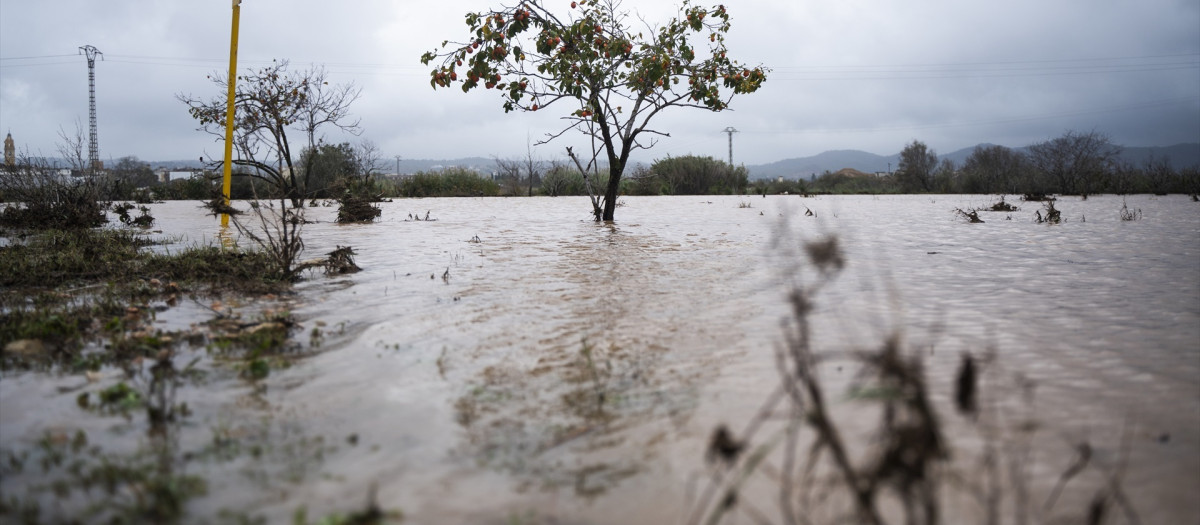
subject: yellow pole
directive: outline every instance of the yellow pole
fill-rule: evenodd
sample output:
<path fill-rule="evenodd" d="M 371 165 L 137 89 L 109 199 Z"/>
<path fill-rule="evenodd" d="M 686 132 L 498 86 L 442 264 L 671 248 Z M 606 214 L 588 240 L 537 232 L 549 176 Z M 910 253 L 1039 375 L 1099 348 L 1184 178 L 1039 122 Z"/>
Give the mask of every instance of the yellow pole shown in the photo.
<path fill-rule="evenodd" d="M 236 69 L 240 7 L 241 0 L 232 0 L 232 23 L 229 66 L 228 83 L 226 125 L 225 144 L 223 170 L 223 190 L 224 204 L 229 207 L 231 190 L 231 176 L 233 137 L 234 133 Z M 229 219 L 228 214 L 222 213 L 222 227 L 228 227 Z"/>

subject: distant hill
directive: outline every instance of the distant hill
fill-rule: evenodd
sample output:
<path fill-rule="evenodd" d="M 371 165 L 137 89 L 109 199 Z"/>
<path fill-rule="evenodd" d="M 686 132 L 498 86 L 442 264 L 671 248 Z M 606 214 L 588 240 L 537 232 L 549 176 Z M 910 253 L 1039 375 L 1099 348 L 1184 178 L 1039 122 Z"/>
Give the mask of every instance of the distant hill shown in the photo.
<path fill-rule="evenodd" d="M 813 175 L 819 176 L 827 171 L 834 172 L 847 168 L 869 173 L 884 172 L 897 167 L 899 163 L 899 154 L 884 156 L 857 150 L 835 150 L 808 157 L 788 159 L 764 165 L 747 166 L 750 178 L 755 179 L 784 177 L 789 179 L 808 178 Z"/>
<path fill-rule="evenodd" d="M 834 172 L 847 168 L 869 173 L 884 172 L 897 169 L 900 157 L 899 153 L 887 156 L 879 155 L 857 150 L 836 150 L 824 152 L 814 156 L 788 159 L 768 164 L 747 166 L 751 179 L 775 178 L 782 176 L 789 179 L 808 178 L 813 175 L 820 175 L 827 171 Z M 1200 143 L 1188 143 L 1164 147 L 1122 147 L 1121 160 L 1140 167 L 1151 159 L 1168 160 L 1175 169 L 1200 166 Z M 938 153 L 938 159 L 951 159 L 960 167 L 978 146 L 988 147 L 992 144 L 982 144 L 948 153 Z M 1013 149 L 1027 153 L 1027 146 Z"/>

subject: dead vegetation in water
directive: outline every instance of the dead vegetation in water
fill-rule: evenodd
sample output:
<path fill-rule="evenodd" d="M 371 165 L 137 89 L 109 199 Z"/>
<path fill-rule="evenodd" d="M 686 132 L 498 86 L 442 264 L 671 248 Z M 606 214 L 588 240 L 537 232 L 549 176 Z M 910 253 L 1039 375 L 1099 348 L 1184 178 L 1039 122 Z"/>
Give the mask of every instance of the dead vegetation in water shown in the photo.
<path fill-rule="evenodd" d="M 1035 211 L 1035 222 L 1041 224 L 1058 224 L 1062 222 L 1061 211 L 1055 207 L 1055 201 L 1052 199 L 1043 202 L 1044 209 Z M 1043 211 L 1046 213 L 1043 215 Z"/>
<path fill-rule="evenodd" d="M 240 234 L 250 240 L 259 247 L 259 251 L 266 254 L 272 263 L 271 275 L 283 281 L 297 281 L 304 269 L 299 266 L 299 258 L 304 249 L 302 230 L 305 223 L 303 207 L 291 207 L 287 199 L 279 199 L 277 209 L 275 202 L 255 200 L 250 213 L 252 219 L 249 223 L 236 216 L 231 216 L 232 222 Z"/>
<path fill-rule="evenodd" d="M 813 346 L 815 328 L 812 318 L 819 292 L 835 278 L 843 263 L 833 237 L 804 246 L 817 275 L 807 283 L 792 275 L 789 299 L 791 314 L 784 324 L 784 336 L 774 351 L 779 384 L 738 433 L 723 424 L 713 429 L 706 454 L 710 478 L 690 499 L 687 524 L 714 524 L 728 522 L 739 514 L 757 523 L 813 524 L 837 523 L 930 525 L 947 522 L 947 507 L 952 499 L 975 501 L 976 523 L 1039 523 L 1072 515 L 1089 524 L 1122 522 L 1141 523 L 1123 488 L 1124 459 L 1113 469 L 1092 461 L 1092 446 L 1084 440 L 1073 444 L 1069 453 L 1049 460 L 1058 474 L 1048 480 L 1035 480 L 1031 443 L 1041 425 L 1033 415 L 1033 383 L 1016 374 L 1011 377 L 1022 388 L 1024 411 L 1013 414 L 980 385 L 996 385 L 1001 373 L 994 350 L 979 358 L 964 352 L 950 396 L 961 420 L 955 425 L 968 427 L 982 444 L 982 450 L 956 449 L 947 434 L 948 423 L 936 408 L 921 353 L 906 351 L 902 337 L 895 332 L 874 347 L 840 357 L 837 369 L 851 365 L 856 371 L 846 399 L 829 392 L 824 376 L 834 365 L 834 356 L 818 352 Z M 1087 470 L 1103 479 L 1084 508 L 1057 509 L 1063 490 Z M 877 418 L 869 440 L 838 411 L 863 411 Z M 1053 485 L 1045 494 L 1035 494 L 1036 487 Z M 963 508 L 957 506 L 955 519 L 962 519 Z M 854 404 L 834 406 L 840 398 Z"/>
<path fill-rule="evenodd" d="M 325 274 L 332 275 L 355 273 L 362 270 L 355 263 L 353 258 L 356 254 L 351 247 L 338 245 L 335 250 L 327 253 L 325 257 L 310 259 L 301 262 L 297 265 L 296 272 L 298 273 L 306 270 L 319 268 L 323 270 Z"/>
<path fill-rule="evenodd" d="M 977 210 L 973 210 L 965 211 L 960 208 L 955 208 L 955 212 L 958 217 L 970 223 L 981 223 L 985 222 L 979 217 Z"/>
<path fill-rule="evenodd" d="M 129 203 L 116 204 L 112 207 L 113 212 L 117 214 L 119 221 L 123 224 L 143 228 L 147 228 L 153 225 L 155 218 L 150 214 L 150 210 L 147 206 L 143 205 L 136 206 L 140 214 L 136 216 L 130 215 L 130 212 L 135 209 L 135 204 Z"/>
<path fill-rule="evenodd" d="M 1010 204 L 1005 201 L 1005 196 L 1001 196 L 1000 200 L 989 207 L 983 208 L 978 208 L 974 211 L 1008 212 L 1020 211 L 1019 207 Z"/>
<path fill-rule="evenodd" d="M 1142 213 L 1141 209 L 1131 210 L 1127 207 L 1127 204 L 1123 198 L 1122 207 L 1120 211 L 1120 219 L 1125 222 L 1138 220 L 1142 218 Z"/>
<path fill-rule="evenodd" d="M 372 222 L 381 215 L 382 211 L 376 204 L 379 200 L 374 198 L 355 196 L 348 193 L 339 199 L 339 206 L 337 218 L 337 223 L 367 223 Z"/>
<path fill-rule="evenodd" d="M 210 215 L 217 216 L 224 215 L 233 216 L 242 215 L 242 211 L 230 205 L 222 194 L 216 193 L 210 199 L 202 203 L 202 207 L 208 210 Z"/>

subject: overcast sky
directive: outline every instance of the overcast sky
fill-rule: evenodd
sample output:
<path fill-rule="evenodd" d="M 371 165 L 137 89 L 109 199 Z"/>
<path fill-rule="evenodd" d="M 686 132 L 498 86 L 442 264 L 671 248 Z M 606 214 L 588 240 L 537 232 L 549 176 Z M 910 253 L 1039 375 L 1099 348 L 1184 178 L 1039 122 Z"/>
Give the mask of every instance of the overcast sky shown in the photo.
<path fill-rule="evenodd" d="M 1012 0 L 1003 3 L 950 0 L 867 1 L 726 0 L 733 24 L 728 40 L 731 58 L 773 68 L 760 92 L 732 100 L 732 111 L 716 113 L 678 107 L 659 118 L 656 128 L 671 134 L 639 159 L 645 161 L 670 155 L 727 156 L 726 127 L 734 126 L 734 163 L 759 164 L 843 148 L 893 155 L 914 139 L 945 153 L 984 142 L 1021 147 L 1075 130 L 1105 132 L 1118 144 L 1138 147 L 1200 141 L 1200 3 L 1195 0 Z M 0 132 L 11 132 L 20 149 L 53 156 L 60 127 L 72 131 L 78 120 L 86 131 L 88 116 L 87 65 L 77 48 L 92 44 L 104 54 L 95 66 L 100 155 L 105 160 L 134 155 L 146 161 L 220 156 L 223 148 L 197 128 L 175 94 L 219 95 L 205 75 L 228 68 L 231 0 L 0 0 Z M 554 114 L 504 114 L 498 93 L 431 89 L 419 56 L 447 39 L 465 39 L 464 13 L 498 6 L 502 0 L 438 2 L 407 0 L 244 0 L 241 9 L 239 69 L 264 65 L 272 59 L 290 59 L 294 67 L 323 63 L 334 82 L 353 82 L 363 90 L 352 111 L 362 120 L 363 137 L 377 144 L 386 158 L 441 159 L 471 156 L 515 158 L 525 155 L 526 144 L 560 128 Z M 675 13 L 671 4 L 657 0 L 626 0 L 623 7 L 654 22 Z M 573 137 L 535 148 L 536 157 L 557 158 Z M 566 13 L 568 0 L 549 0 Z"/>

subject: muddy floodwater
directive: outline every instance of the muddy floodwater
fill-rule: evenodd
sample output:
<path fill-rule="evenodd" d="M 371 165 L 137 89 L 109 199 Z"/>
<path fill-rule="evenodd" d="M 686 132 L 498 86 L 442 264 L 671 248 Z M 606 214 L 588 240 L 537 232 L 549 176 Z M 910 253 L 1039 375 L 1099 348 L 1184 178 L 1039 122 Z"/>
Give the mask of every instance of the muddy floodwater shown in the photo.
<path fill-rule="evenodd" d="M 844 253 L 846 268 L 816 296 L 814 347 L 831 359 L 824 371 L 833 409 L 853 412 L 857 400 L 843 394 L 854 368 L 837 360 L 899 333 L 906 352 L 920 355 L 961 475 L 970 477 L 979 443 L 971 424 L 952 410 L 953 377 L 963 352 L 994 355 L 981 398 L 1038 423 L 1030 464 L 1031 490 L 1044 495 L 1072 460 L 1073 445 L 1087 440 L 1097 465 L 1115 471 L 1142 523 L 1200 523 L 1200 204 L 1184 196 L 1130 196 L 1125 203 L 1143 216 L 1122 222 L 1120 196 L 1063 197 L 1056 204 L 1065 222 L 1053 225 L 1033 222 L 1041 204 L 1010 199 L 1019 212 L 979 212 L 984 224 L 966 224 L 953 210 L 991 206 L 995 196 L 623 197 L 616 224 L 594 224 L 586 198 L 411 199 L 381 204 L 382 217 L 373 224 L 338 225 L 335 207 L 308 208 L 303 234 L 308 257 L 352 245 L 361 273 L 332 277 L 313 272 L 290 295 L 257 307 L 290 309 L 300 324 L 292 335 L 303 355 L 257 383 L 219 372 L 181 386 L 175 396 L 191 408 L 175 433 L 176 467 L 207 481 L 204 494 L 188 501 L 185 522 L 222 522 L 232 514 L 289 523 L 300 508 L 311 518 L 363 509 L 371 495 L 382 509 L 403 512 L 405 523 L 685 523 L 711 468 L 704 451 L 717 424 L 740 430 L 780 382 L 775 357 L 800 242 L 836 234 Z M 81 375 L 6 372 L 0 381 L 0 449 L 33 451 L 49 432 L 87 432 L 89 443 L 133 455 L 148 441 L 141 417 L 83 412 L 75 402 L 80 389 L 98 390 L 122 379 L 121 370 L 105 370 L 94 384 Z M 220 226 L 193 201 L 151 205 L 157 229 L 185 244 L 219 242 Z M 78 495 L 58 503 L 52 490 L 33 490 L 52 476 L 32 466 L 0 478 L 3 497 L 34 498 L 52 523 L 58 504 L 69 517 L 86 505 Z M 187 301 L 157 315 L 160 328 L 173 331 L 212 317 L 212 311 Z M 1074 479 L 1058 505 L 1079 515 L 1103 478 Z M 778 495 L 766 476 L 743 500 L 769 517 Z M 976 502 L 945 488 L 949 515 L 978 516 Z M 866 426 L 849 440 L 869 445 Z"/>

